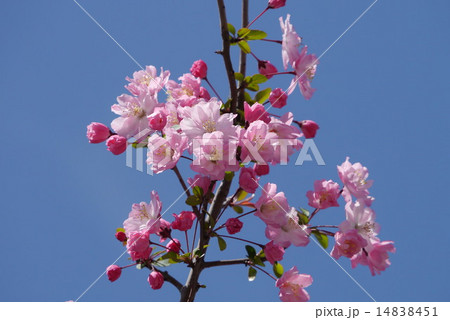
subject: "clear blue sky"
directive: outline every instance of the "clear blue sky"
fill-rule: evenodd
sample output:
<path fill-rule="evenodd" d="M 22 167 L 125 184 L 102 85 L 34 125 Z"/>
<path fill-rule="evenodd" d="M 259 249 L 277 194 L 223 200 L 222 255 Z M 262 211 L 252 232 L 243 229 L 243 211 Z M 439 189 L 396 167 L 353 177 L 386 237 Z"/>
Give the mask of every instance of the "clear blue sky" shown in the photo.
<path fill-rule="evenodd" d="M 0 301 L 63 301 L 77 298 L 124 250 L 114 237 L 114 230 L 121 225 L 134 202 L 148 201 L 151 189 L 158 189 L 165 208 L 178 196 L 181 189 L 170 172 L 152 177 L 125 166 L 125 155 L 114 157 L 101 145 L 89 145 L 85 136 L 86 125 L 93 121 L 109 123 L 114 117 L 109 108 L 124 91 L 125 77 L 139 68 L 124 52 L 70 0 L 50 1 L 27 1 L 3 2 L 0 14 L 0 89 L 2 101 L 1 152 L 0 164 L 2 187 L 0 195 L 1 233 Z M 277 167 L 270 178 L 265 177 L 262 182 L 276 182 L 287 195 L 291 205 L 306 205 L 305 191 L 311 189 L 315 179 L 337 179 L 336 166 L 348 156 L 368 167 L 375 182 L 371 191 L 376 200 L 373 206 L 382 227 L 380 238 L 395 241 L 397 253 L 391 257 L 392 266 L 380 276 L 372 277 L 365 266 L 351 270 L 349 261 L 341 258 L 340 263 L 379 301 L 449 301 L 449 211 L 448 207 L 450 86 L 448 1 L 380 0 L 322 59 L 313 85 L 318 91 L 307 103 L 296 90 L 287 107 L 299 119 L 314 119 L 321 127 L 316 142 L 327 165 L 321 168 L 309 162 L 300 167 Z M 213 52 L 221 48 L 216 1 L 193 1 L 90 1 L 80 0 L 81 4 L 143 65 L 150 64 L 170 70 L 174 79 L 188 71 L 193 61 L 201 58 L 209 64 L 209 77 L 223 97 L 227 95 L 226 80 L 221 58 Z M 288 7 L 270 12 L 253 26 L 269 32 L 269 38 L 280 38 L 278 17 L 291 13 L 294 26 L 312 52 L 321 54 L 373 1 L 349 0 L 298 1 L 288 0 Z M 367 297 L 330 258 L 312 243 L 308 248 L 290 248 L 283 263 L 287 269 L 296 264 L 301 272 L 312 274 L 315 283 L 308 290 L 313 301 L 370 301 Z M 242 265 L 206 270 L 200 280 L 208 286 L 197 295 L 199 301 L 278 301 L 278 292 L 271 279 L 261 274 L 250 284 L 246 279 L 247 270 Z M 112 284 L 104 277 L 83 297 L 82 301 L 169 301 L 179 299 L 176 290 L 167 284 L 159 291 L 152 291 L 146 281 L 148 271 L 124 270 L 121 280 Z M 280 47 L 265 43 L 254 46 L 255 54 L 281 67 Z M 321 212 L 320 222 L 338 223 L 344 219 L 343 206 Z M 244 222 L 253 239 L 264 241 L 263 226 L 255 217 Z M 239 0 L 228 1 L 229 21 L 238 25 Z M 224 257 L 237 258 L 245 254 L 242 244 L 229 244 Z M 265 6 L 266 1 L 251 1 L 251 18 Z M 273 86 L 287 87 L 290 80 L 287 76 L 274 80 Z M 173 271 L 181 280 L 188 269 L 179 265 Z M 182 210 L 181 201 L 168 214 Z M 250 70 L 256 71 L 256 64 L 250 59 Z M 125 256 L 118 264 L 129 264 Z"/>

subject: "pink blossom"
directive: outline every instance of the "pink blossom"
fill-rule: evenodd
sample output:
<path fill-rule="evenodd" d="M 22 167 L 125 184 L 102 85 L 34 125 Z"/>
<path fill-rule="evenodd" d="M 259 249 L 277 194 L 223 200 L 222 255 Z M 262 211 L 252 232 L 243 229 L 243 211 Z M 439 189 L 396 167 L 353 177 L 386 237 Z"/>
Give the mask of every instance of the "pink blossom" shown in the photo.
<path fill-rule="evenodd" d="M 161 288 L 163 286 L 164 282 L 164 277 L 161 272 L 156 271 L 152 271 L 149 275 L 148 277 L 148 281 L 152 289 L 156 290 Z"/>
<path fill-rule="evenodd" d="M 314 138 L 316 134 L 316 132 L 319 128 L 318 124 L 315 122 L 311 120 L 303 120 L 305 121 L 301 121 L 301 128 L 304 135 L 306 139 L 313 138 Z"/>
<path fill-rule="evenodd" d="M 225 138 L 232 137 L 236 137 L 237 127 L 233 125 L 233 121 L 236 115 L 229 113 L 221 115 L 220 113 L 221 103 L 215 99 L 208 101 L 201 101 L 191 108 L 185 108 L 183 111 L 183 119 L 180 123 L 180 127 L 189 139 L 193 139 L 202 136 L 206 133 L 212 133 L 216 131 L 223 132 Z"/>
<path fill-rule="evenodd" d="M 273 155 L 272 164 L 282 163 L 285 164 L 288 162 L 289 158 L 293 153 L 301 148 L 303 144 L 299 139 L 301 137 L 301 133 L 297 127 L 292 125 L 293 119 L 293 115 L 290 111 L 279 118 L 271 117 L 271 121 L 269 124 L 269 128 L 270 132 L 276 134 L 276 139 L 272 139 Z"/>
<path fill-rule="evenodd" d="M 243 223 L 237 218 L 229 218 L 226 222 L 225 224 L 227 232 L 230 234 L 235 234 L 239 232 L 243 226 Z"/>
<path fill-rule="evenodd" d="M 269 61 L 259 60 L 258 63 L 259 74 L 266 76 L 267 79 L 271 79 L 272 78 L 274 74 L 278 72 L 277 68 Z"/>
<path fill-rule="evenodd" d="M 311 276 L 306 274 L 299 274 L 298 270 L 295 266 L 283 274 L 281 278 L 276 281 L 276 285 L 280 290 L 279 296 L 281 301 L 286 302 L 304 302 L 309 301 L 310 298 L 308 292 L 304 289 L 312 284 L 313 280 Z"/>
<path fill-rule="evenodd" d="M 336 259 L 340 258 L 342 256 L 349 258 L 360 252 L 362 248 L 367 247 L 368 243 L 365 239 L 358 234 L 357 230 L 352 229 L 347 232 L 343 233 L 344 232 L 336 232 L 335 237 L 334 235 L 335 240 L 335 244 L 331 252 L 331 256 Z"/>
<path fill-rule="evenodd" d="M 198 60 L 194 62 L 190 70 L 191 74 L 196 77 L 203 79 L 205 79 L 207 76 L 207 65 L 204 61 L 200 60 Z"/>
<path fill-rule="evenodd" d="M 111 133 L 109 128 L 103 124 L 101 123 L 96 122 L 92 122 L 91 124 L 87 126 L 87 139 L 88 137 L 90 143 L 100 143 L 105 141 L 110 137 Z"/>
<path fill-rule="evenodd" d="M 127 241 L 127 237 L 125 233 L 121 231 L 117 232 L 116 232 L 115 236 L 118 241 L 123 242 Z"/>
<path fill-rule="evenodd" d="M 108 138 L 106 142 L 107 148 L 107 150 L 111 151 L 114 155 L 118 155 L 126 151 L 127 145 L 127 139 L 124 137 L 117 135 L 112 135 L 112 136 Z"/>
<path fill-rule="evenodd" d="M 396 249 L 394 246 L 392 241 L 385 241 L 381 242 L 378 240 L 371 240 L 368 247 L 366 248 L 366 252 L 362 251 L 358 254 L 353 256 L 351 259 L 353 269 L 359 264 L 368 266 L 373 276 L 380 273 L 385 270 L 390 266 L 389 256 L 388 252 L 395 253 Z"/>
<path fill-rule="evenodd" d="M 211 180 L 209 177 L 198 174 L 192 178 L 188 178 L 188 183 L 191 188 L 195 188 L 193 187 L 198 186 L 201 188 L 202 188 L 204 194 L 206 194 L 208 193 L 211 182 Z M 213 185 L 212 190 L 214 190 L 215 183 L 214 186 Z"/>
<path fill-rule="evenodd" d="M 286 0 L 269 0 L 268 7 L 272 9 L 280 8 L 281 7 L 285 6 Z"/>
<path fill-rule="evenodd" d="M 271 91 L 269 98 L 269 101 L 274 108 L 280 108 L 284 107 L 287 103 L 287 100 L 288 96 L 285 91 L 280 88 L 277 88 Z"/>
<path fill-rule="evenodd" d="M 259 176 L 261 176 L 269 174 L 270 170 L 270 169 L 269 165 L 257 164 L 255 164 L 253 170 L 254 168 L 255 173 Z"/>
<path fill-rule="evenodd" d="M 161 106 L 163 104 L 158 103 L 155 96 L 145 95 L 139 97 L 135 97 L 124 94 L 117 98 L 118 104 L 113 105 L 111 108 L 112 111 L 120 116 L 111 122 L 111 127 L 117 134 L 125 137 L 128 139 L 146 130 L 150 132 L 148 124 L 147 116 L 153 113 L 154 109 Z"/>
<path fill-rule="evenodd" d="M 132 209 L 129 215 L 128 219 L 125 220 L 123 224 L 126 234 L 129 238 L 132 232 L 148 231 L 151 235 L 159 231 L 160 225 L 160 215 L 162 204 L 156 191 L 151 191 L 151 199 L 149 203 L 142 202 L 138 204 L 133 204 Z"/>
<path fill-rule="evenodd" d="M 181 248 L 181 244 L 179 240 L 177 239 L 173 239 L 168 243 L 166 247 L 167 247 L 167 252 L 173 252 L 177 254 L 179 254 Z"/>
<path fill-rule="evenodd" d="M 240 169 L 239 163 L 236 160 L 237 140 L 228 140 L 224 137 L 224 133 L 221 131 L 215 131 L 211 133 L 206 133 L 200 138 L 193 139 L 193 150 L 194 160 L 191 164 L 191 169 L 196 172 L 200 173 L 207 176 L 213 180 L 223 180 L 226 171 L 236 171 Z"/>
<path fill-rule="evenodd" d="M 255 103 L 251 106 L 246 102 L 244 102 L 244 114 L 245 120 L 250 123 L 251 123 L 257 120 L 260 120 L 266 123 L 270 123 L 270 117 L 268 113 L 266 111 L 263 105 L 259 103 Z"/>
<path fill-rule="evenodd" d="M 184 151 L 188 148 L 188 139 L 185 135 L 181 134 L 174 130 L 170 129 L 166 129 L 164 138 L 154 133 L 148 140 L 147 164 L 151 165 L 151 168 L 154 173 L 160 173 L 164 171 L 175 167 Z"/>
<path fill-rule="evenodd" d="M 345 162 L 341 166 L 337 166 L 339 176 L 341 180 L 344 184 L 344 192 L 343 194 L 344 198 L 347 202 L 351 201 L 351 195 L 361 199 L 365 199 L 369 200 L 364 202 L 366 205 L 370 206 L 372 202 L 372 198 L 368 198 L 369 194 L 368 189 L 373 185 L 373 180 L 367 180 L 369 173 L 367 168 L 360 163 L 351 164 L 349 161 L 349 157 L 347 157 Z"/>
<path fill-rule="evenodd" d="M 152 130 L 156 130 L 160 131 L 166 126 L 167 122 L 167 116 L 163 108 L 155 108 L 155 111 L 150 115 L 147 118 L 149 126 Z"/>
<path fill-rule="evenodd" d="M 204 99 L 202 100 L 208 101 L 212 98 L 211 97 L 207 89 L 203 87 L 201 87 L 199 91 L 199 98 Z"/>
<path fill-rule="evenodd" d="M 360 235 L 364 237 L 366 240 L 375 239 L 380 229 L 379 225 L 375 221 L 375 212 L 370 208 L 365 206 L 363 200 L 358 200 L 354 203 L 348 201 L 345 207 L 346 215 L 346 220 L 339 225 L 339 231 L 346 232 L 352 229 L 356 229 Z"/>
<path fill-rule="evenodd" d="M 300 55 L 293 61 L 293 67 L 296 75 L 292 81 L 287 94 L 291 94 L 295 87 L 295 83 L 298 82 L 299 88 L 302 94 L 306 100 L 309 100 L 312 96 L 316 89 L 311 88 L 310 81 L 314 78 L 319 61 L 314 54 L 307 54 L 307 45 L 301 51 Z"/>
<path fill-rule="evenodd" d="M 194 213 L 190 211 L 183 211 L 178 215 L 174 214 L 172 215 L 176 218 L 175 219 L 172 223 L 172 228 L 175 229 L 182 231 L 185 231 L 190 230 L 196 217 Z"/>
<path fill-rule="evenodd" d="M 340 196 L 340 186 L 336 183 L 331 180 L 325 181 L 327 180 L 316 180 L 314 183 L 314 191 L 307 191 L 306 195 L 309 201 L 308 205 L 314 208 L 319 209 L 325 209 L 331 207 L 338 207 L 339 205 L 337 201 Z"/>
<path fill-rule="evenodd" d="M 267 225 L 265 232 L 266 237 L 270 240 L 273 240 L 274 244 L 282 246 L 286 248 L 290 246 L 291 244 L 295 246 L 306 246 L 309 242 L 309 237 L 310 231 L 307 226 L 299 224 L 297 212 L 295 208 L 291 208 L 286 214 L 286 222 L 280 225 L 270 224 Z"/>
<path fill-rule="evenodd" d="M 197 78 L 190 74 L 185 74 L 178 79 L 182 82 L 178 83 L 172 80 L 169 80 L 166 85 L 167 90 L 169 94 L 168 101 L 171 102 L 176 102 L 177 106 L 186 107 L 191 107 L 197 103 L 204 100 L 201 98 L 205 96 L 205 89 L 201 90 L 201 79 Z"/>
<path fill-rule="evenodd" d="M 273 265 L 276 261 L 282 261 L 284 256 L 285 250 L 282 246 L 276 245 L 275 245 L 273 241 L 271 241 L 265 245 L 264 250 L 265 255 L 267 260 Z"/>
<path fill-rule="evenodd" d="M 141 70 L 133 73 L 133 78 L 128 77 L 125 79 L 131 83 L 124 87 L 126 88 L 133 94 L 137 96 L 146 95 L 148 94 L 153 95 L 157 94 L 161 89 L 163 89 L 169 79 L 170 73 L 169 71 L 164 71 L 161 67 L 161 72 L 158 77 L 156 69 L 154 66 L 146 66 L 146 70 Z"/>
<path fill-rule="evenodd" d="M 152 252 L 152 248 L 149 245 L 149 238 L 150 232 L 136 232 L 132 231 L 129 236 L 127 243 L 127 250 L 131 257 L 132 261 L 143 260 L 147 260 Z"/>
<path fill-rule="evenodd" d="M 298 35 L 290 22 L 290 15 L 288 14 L 285 22 L 280 16 L 280 25 L 283 33 L 282 42 L 282 54 L 283 64 L 286 71 L 288 64 L 293 65 L 294 61 L 298 59 L 300 55 L 298 51 L 302 39 Z"/>
<path fill-rule="evenodd" d="M 242 145 L 241 158 L 245 164 L 246 163 L 252 160 L 260 164 L 266 164 L 271 162 L 274 158 L 274 150 L 272 140 L 277 139 L 277 135 L 269 130 L 269 126 L 264 121 L 258 120 L 251 123 L 245 132 L 242 140 L 241 141 Z"/>
<path fill-rule="evenodd" d="M 255 205 L 257 211 L 255 215 L 262 219 L 266 224 L 271 225 L 280 226 L 286 224 L 288 220 L 287 214 L 289 210 L 289 206 L 286 198 L 283 192 L 277 192 L 277 188 L 276 184 L 268 183 L 263 187 L 263 190 L 261 196 L 258 200 Z"/>
<path fill-rule="evenodd" d="M 106 272 L 109 281 L 113 282 L 117 280 L 121 275 L 122 270 L 121 267 L 120 267 L 116 265 L 111 265 L 107 267 Z"/>
<path fill-rule="evenodd" d="M 239 186 L 245 191 L 249 193 L 255 193 L 258 188 L 259 184 L 258 185 L 259 177 L 257 177 L 256 173 L 253 168 L 245 167 L 243 167 L 240 172 L 239 181 Z"/>

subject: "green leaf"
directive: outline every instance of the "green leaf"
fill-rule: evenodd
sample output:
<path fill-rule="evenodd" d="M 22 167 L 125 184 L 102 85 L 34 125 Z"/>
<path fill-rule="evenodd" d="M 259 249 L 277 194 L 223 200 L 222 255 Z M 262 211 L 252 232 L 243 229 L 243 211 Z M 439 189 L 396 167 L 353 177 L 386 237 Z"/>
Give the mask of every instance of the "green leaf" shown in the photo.
<path fill-rule="evenodd" d="M 242 207 L 240 206 L 234 206 L 232 207 L 235 212 L 239 214 L 242 214 L 244 211 Z"/>
<path fill-rule="evenodd" d="M 247 89 L 253 91 L 259 91 L 259 85 L 255 83 L 251 83 L 247 85 Z"/>
<path fill-rule="evenodd" d="M 237 196 L 237 201 L 241 201 L 245 199 L 245 198 L 248 194 L 249 193 L 243 190 L 240 190 L 240 191 Z"/>
<path fill-rule="evenodd" d="M 258 92 L 255 96 L 254 100 L 257 102 L 262 104 L 263 103 L 269 98 L 271 92 L 271 88 L 267 88 L 263 90 Z"/>
<path fill-rule="evenodd" d="M 124 232 L 125 234 L 125 229 L 123 228 L 117 228 L 116 230 L 116 234 L 118 232 Z"/>
<path fill-rule="evenodd" d="M 267 37 L 267 33 L 263 32 L 265 31 L 257 30 L 250 30 L 245 37 L 248 40 L 259 40 L 263 39 Z"/>
<path fill-rule="evenodd" d="M 193 193 L 197 198 L 201 199 L 203 196 L 203 190 L 200 186 L 196 186 L 192 188 L 193 192 Z"/>
<path fill-rule="evenodd" d="M 245 248 L 248 254 L 248 256 L 251 260 L 252 259 L 256 256 L 256 251 L 252 246 L 248 245 L 246 245 Z"/>
<path fill-rule="evenodd" d="M 236 30 L 234 26 L 232 24 L 228 23 L 228 31 L 234 35 L 236 34 Z"/>
<path fill-rule="evenodd" d="M 139 263 L 139 264 L 136 265 L 136 269 L 140 270 L 144 268 L 144 266 L 143 265 Z"/>
<path fill-rule="evenodd" d="M 327 249 L 328 247 L 329 242 L 328 241 L 328 237 L 325 235 L 316 230 L 314 231 L 312 231 L 312 232 L 318 241 L 324 249 Z"/>
<path fill-rule="evenodd" d="M 244 80 L 244 75 L 241 73 L 237 73 L 239 72 L 235 73 L 235 79 L 241 82 Z"/>
<path fill-rule="evenodd" d="M 266 82 L 268 80 L 267 77 L 261 74 L 256 74 L 251 77 L 252 81 L 250 82 L 252 83 L 260 84 Z"/>
<path fill-rule="evenodd" d="M 245 92 L 244 95 L 245 101 L 250 104 L 252 105 L 254 102 L 249 93 L 247 92 Z"/>
<path fill-rule="evenodd" d="M 265 267 L 265 265 L 261 258 L 259 256 L 255 256 L 253 260 L 254 263 L 260 266 Z"/>
<path fill-rule="evenodd" d="M 238 34 L 237 32 L 239 38 L 244 38 L 252 31 L 246 28 L 242 28 L 238 30 Z"/>
<path fill-rule="evenodd" d="M 170 251 L 168 252 L 159 259 L 164 260 L 168 260 L 170 264 L 178 263 L 182 260 L 180 260 L 178 254 L 172 251 Z"/>
<path fill-rule="evenodd" d="M 242 40 L 243 41 L 239 41 L 238 44 L 242 51 L 247 54 L 251 52 L 251 51 L 250 47 L 246 41 Z"/>
<path fill-rule="evenodd" d="M 201 199 L 199 199 L 196 195 L 193 195 L 189 196 L 185 202 L 187 205 L 191 206 L 195 206 L 201 204 Z"/>
<path fill-rule="evenodd" d="M 257 272 L 257 270 L 252 267 L 249 267 L 248 275 L 248 279 L 249 281 L 253 281 L 255 279 Z"/>
<path fill-rule="evenodd" d="M 279 278 L 283 275 L 284 271 L 284 269 L 282 265 L 280 263 L 276 262 L 275 262 L 273 266 L 273 271 L 276 277 Z"/>
<path fill-rule="evenodd" d="M 303 212 L 302 213 L 309 217 L 310 216 L 310 212 L 307 210 L 303 208 L 301 208 L 299 209 Z"/>
<path fill-rule="evenodd" d="M 223 238 L 219 237 L 217 237 L 218 241 L 218 243 L 220 251 L 224 251 L 225 250 L 227 246 L 226 242 Z"/>

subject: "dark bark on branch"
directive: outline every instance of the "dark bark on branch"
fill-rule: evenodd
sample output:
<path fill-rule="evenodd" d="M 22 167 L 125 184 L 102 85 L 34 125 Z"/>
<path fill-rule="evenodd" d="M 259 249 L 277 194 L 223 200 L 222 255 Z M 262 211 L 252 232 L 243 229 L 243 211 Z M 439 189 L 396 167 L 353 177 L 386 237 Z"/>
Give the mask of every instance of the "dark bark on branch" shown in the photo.
<path fill-rule="evenodd" d="M 222 34 L 223 46 L 222 51 L 220 52 L 224 60 L 224 62 L 227 73 L 230 89 L 231 105 L 230 112 L 236 113 L 237 107 L 237 90 L 235 76 L 230 54 L 230 43 L 227 19 L 225 5 L 223 0 L 217 0 L 220 18 L 221 36 Z"/>
<path fill-rule="evenodd" d="M 208 262 L 204 262 L 203 267 L 203 269 L 220 266 L 235 265 L 242 264 L 246 265 L 249 263 L 249 259 L 248 258 L 244 258 L 242 259 L 226 260 L 212 261 Z"/>
<path fill-rule="evenodd" d="M 248 0 L 242 0 L 242 26 L 243 28 L 247 26 L 249 22 L 248 19 Z M 238 100 L 237 109 L 240 110 L 244 110 L 245 92 L 245 86 L 241 86 L 239 89 L 238 94 Z M 247 54 L 245 53 L 241 50 L 240 55 L 240 65 L 239 72 L 244 75 L 244 78 L 246 76 L 246 72 Z"/>

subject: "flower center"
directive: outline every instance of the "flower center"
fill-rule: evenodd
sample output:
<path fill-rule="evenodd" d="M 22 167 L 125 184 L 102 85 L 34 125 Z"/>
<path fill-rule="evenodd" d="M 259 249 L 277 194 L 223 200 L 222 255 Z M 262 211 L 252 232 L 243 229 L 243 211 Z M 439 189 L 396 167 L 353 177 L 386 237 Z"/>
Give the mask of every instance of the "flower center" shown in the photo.
<path fill-rule="evenodd" d="M 211 133 L 215 131 L 216 131 L 216 122 L 212 120 L 209 119 L 203 123 L 203 127 L 207 133 Z"/>

